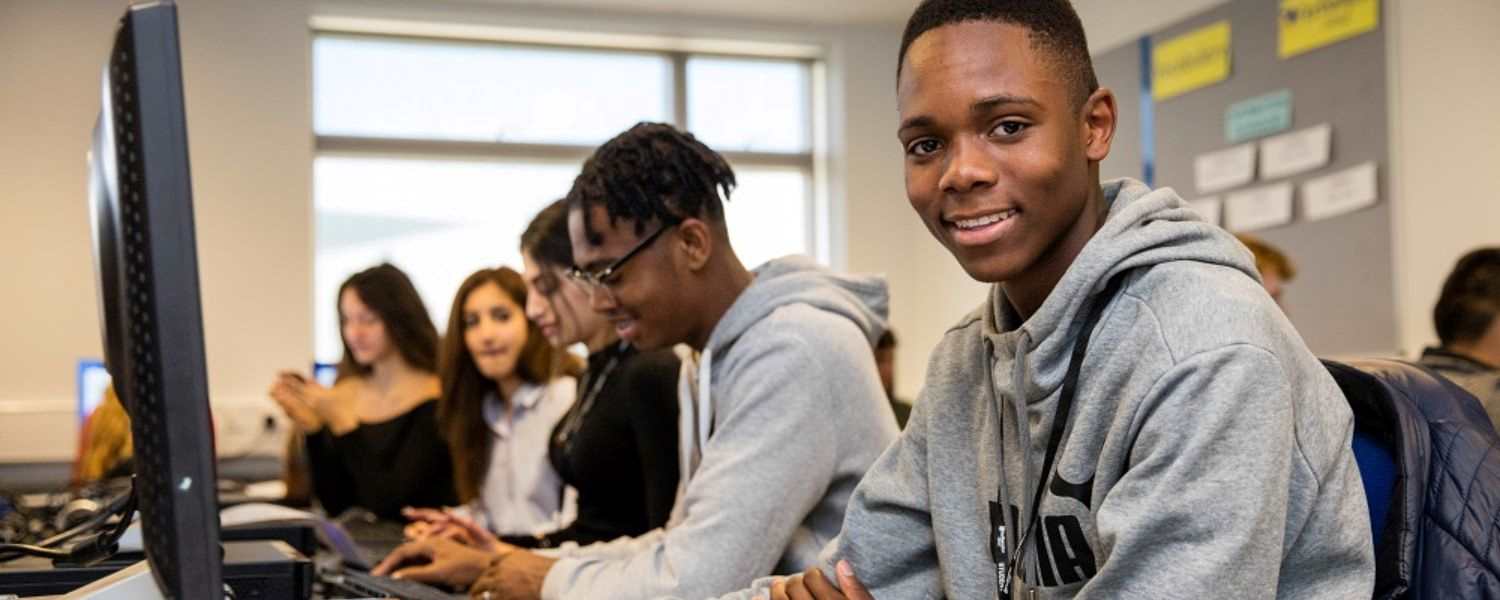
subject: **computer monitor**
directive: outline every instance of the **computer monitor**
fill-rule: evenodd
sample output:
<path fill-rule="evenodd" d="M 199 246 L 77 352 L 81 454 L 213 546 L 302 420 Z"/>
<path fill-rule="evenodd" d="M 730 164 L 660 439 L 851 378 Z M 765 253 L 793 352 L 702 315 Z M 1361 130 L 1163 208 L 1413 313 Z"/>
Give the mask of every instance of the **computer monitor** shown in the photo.
<path fill-rule="evenodd" d="M 106 365 L 116 392 L 130 416 L 135 456 L 135 487 L 147 560 L 157 588 L 165 598 L 206 599 L 223 597 L 214 445 L 208 397 L 176 9 L 170 1 L 130 6 L 118 27 L 103 75 L 102 108 L 94 128 L 90 167 L 90 201 Z"/>
<path fill-rule="evenodd" d="M 313 379 L 322 386 L 331 388 L 336 384 L 337 378 L 337 364 L 328 363 L 314 362 L 312 368 Z"/>

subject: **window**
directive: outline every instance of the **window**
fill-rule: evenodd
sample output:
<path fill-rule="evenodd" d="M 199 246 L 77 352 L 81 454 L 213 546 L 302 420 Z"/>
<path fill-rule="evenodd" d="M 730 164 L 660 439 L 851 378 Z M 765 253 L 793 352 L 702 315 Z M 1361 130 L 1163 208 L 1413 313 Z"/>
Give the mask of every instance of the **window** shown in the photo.
<path fill-rule="evenodd" d="M 453 294 L 466 275 L 485 266 L 506 265 L 520 269 L 519 234 L 535 213 L 567 192 L 580 166 L 595 147 L 639 121 L 671 122 L 685 127 L 732 162 L 740 183 L 727 206 L 732 243 L 748 266 L 791 253 L 816 254 L 815 205 L 813 62 L 807 60 L 530 45 L 320 32 L 313 42 L 314 169 L 316 358 L 335 362 L 341 352 L 335 297 L 339 286 L 350 274 L 385 260 L 410 274 L 440 332 L 445 326 Z"/>

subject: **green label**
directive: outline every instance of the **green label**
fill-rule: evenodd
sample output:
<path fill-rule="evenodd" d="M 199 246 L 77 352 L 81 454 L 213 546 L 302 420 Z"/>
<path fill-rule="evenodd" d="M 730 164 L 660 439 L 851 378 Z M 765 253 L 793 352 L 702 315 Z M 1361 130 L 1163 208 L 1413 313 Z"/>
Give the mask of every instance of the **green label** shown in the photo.
<path fill-rule="evenodd" d="M 1232 144 L 1290 129 L 1292 122 L 1292 94 L 1289 89 L 1275 92 L 1233 103 L 1226 111 L 1225 129 L 1227 141 Z"/>

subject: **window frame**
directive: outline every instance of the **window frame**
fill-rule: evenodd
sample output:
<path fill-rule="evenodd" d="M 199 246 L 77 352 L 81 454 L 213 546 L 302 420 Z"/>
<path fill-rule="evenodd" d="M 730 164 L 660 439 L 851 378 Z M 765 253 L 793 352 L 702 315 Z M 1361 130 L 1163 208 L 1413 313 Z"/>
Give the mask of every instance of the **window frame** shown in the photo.
<path fill-rule="evenodd" d="M 564 40 L 550 41 L 538 39 L 515 40 L 409 33 L 388 29 L 384 31 L 360 31 L 336 26 L 321 28 L 315 18 L 312 33 L 315 42 L 320 37 L 427 42 L 446 44 L 556 49 L 623 54 L 643 54 L 667 58 L 671 68 L 670 94 L 671 124 L 686 131 L 688 120 L 688 61 L 694 57 L 758 61 L 801 63 L 807 94 L 804 107 L 808 118 L 800 126 L 807 128 L 808 148 L 802 152 L 781 152 L 717 150 L 737 170 L 761 167 L 799 169 L 804 175 L 804 246 L 810 255 L 825 262 L 832 260 L 828 228 L 833 216 L 821 213 L 829 211 L 826 127 L 827 119 L 825 59 L 800 47 L 783 55 L 772 52 L 728 52 L 705 48 L 701 40 L 682 40 L 682 46 L 698 46 L 688 50 L 669 48 L 667 43 L 658 48 L 621 46 Z M 323 156 L 406 159 L 570 161 L 581 165 L 598 146 L 583 144 L 475 141 L 319 134 L 313 126 L 313 159 Z"/>

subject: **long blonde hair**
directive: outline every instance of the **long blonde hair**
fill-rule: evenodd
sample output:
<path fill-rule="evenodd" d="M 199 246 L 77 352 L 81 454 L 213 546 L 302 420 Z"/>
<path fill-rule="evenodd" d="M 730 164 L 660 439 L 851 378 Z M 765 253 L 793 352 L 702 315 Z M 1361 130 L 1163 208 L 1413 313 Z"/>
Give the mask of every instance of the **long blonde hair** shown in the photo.
<path fill-rule="evenodd" d="M 133 448 L 129 418 L 112 386 L 107 386 L 101 402 L 85 422 L 80 438 L 79 452 L 74 466 L 73 479 L 76 484 L 88 483 L 102 479 L 122 463 L 133 458 Z"/>

